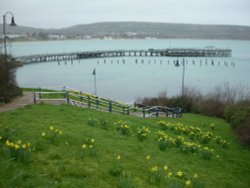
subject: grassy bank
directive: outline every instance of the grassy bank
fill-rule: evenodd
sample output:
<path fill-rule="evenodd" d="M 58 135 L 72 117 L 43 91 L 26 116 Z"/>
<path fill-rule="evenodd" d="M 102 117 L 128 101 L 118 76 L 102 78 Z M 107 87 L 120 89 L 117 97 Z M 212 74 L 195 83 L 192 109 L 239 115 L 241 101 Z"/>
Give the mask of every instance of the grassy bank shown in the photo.
<path fill-rule="evenodd" d="M 1 138 L 0 163 L 0 187 L 144 187 L 250 187 L 250 176 L 249 172 L 250 164 L 249 157 L 250 151 L 239 144 L 229 125 L 223 120 L 199 115 L 187 114 L 182 119 L 166 119 L 162 118 L 144 119 L 123 115 L 118 115 L 86 109 L 82 109 L 68 105 L 56 106 L 42 104 L 29 106 L 22 109 L 0 114 L 0 134 Z"/>

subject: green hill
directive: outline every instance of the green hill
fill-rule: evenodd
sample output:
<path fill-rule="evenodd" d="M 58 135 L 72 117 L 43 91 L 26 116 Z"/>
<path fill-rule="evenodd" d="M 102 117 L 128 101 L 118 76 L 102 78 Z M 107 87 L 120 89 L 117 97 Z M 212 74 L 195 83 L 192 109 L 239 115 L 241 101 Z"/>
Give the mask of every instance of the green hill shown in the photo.
<path fill-rule="evenodd" d="M 250 165 L 248 149 L 239 144 L 229 125 L 220 119 L 190 114 L 185 114 L 182 119 L 162 118 L 143 119 L 125 115 L 119 115 L 87 109 L 83 109 L 67 105 L 56 106 L 42 104 L 28 106 L 22 109 L 4 113 L 0 113 L 0 187 L 77 187 L 140 187 L 144 188 L 159 187 L 238 187 L 250 187 L 250 175 L 249 171 Z"/>
<path fill-rule="evenodd" d="M 225 39 L 246 40 L 250 40 L 250 26 L 223 25 L 216 25 L 194 24 L 168 23 L 141 22 L 102 22 L 100 23 L 86 24 L 82 24 L 64 28 L 56 29 L 48 29 L 36 28 L 21 26 L 12 27 L 8 26 L 7 29 L 8 33 L 13 34 L 28 35 L 25 37 L 31 38 L 36 37 L 39 39 L 48 37 L 48 35 L 63 35 L 67 38 L 102 38 L 107 37 L 118 38 L 145 38 L 150 37 L 163 39 L 162 38 L 168 39 L 171 38 L 191 39 L 189 38 L 202 39 Z M 0 29 L 0 34 L 2 32 Z"/>

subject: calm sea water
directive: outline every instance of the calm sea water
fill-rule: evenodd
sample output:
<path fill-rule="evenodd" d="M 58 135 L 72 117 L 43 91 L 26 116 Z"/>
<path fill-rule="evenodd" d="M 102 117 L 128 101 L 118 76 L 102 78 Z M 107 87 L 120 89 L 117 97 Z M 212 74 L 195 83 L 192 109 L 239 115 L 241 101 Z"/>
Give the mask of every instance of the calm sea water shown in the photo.
<path fill-rule="evenodd" d="M 178 58 L 162 57 L 122 57 L 120 58 L 92 59 L 70 62 L 53 62 L 25 65 L 17 70 L 17 78 L 18 84 L 22 87 L 39 87 L 46 88 L 61 89 L 66 86 L 79 90 L 92 93 L 94 92 L 94 78 L 92 74 L 94 68 L 96 68 L 97 84 L 97 94 L 101 96 L 110 98 L 126 102 L 132 102 L 138 97 L 147 97 L 158 96 L 159 93 L 166 91 L 169 96 L 181 93 L 182 66 L 177 67 L 172 64 Z M 45 53 L 65 52 L 99 50 L 126 49 L 139 49 L 176 47 L 199 48 L 203 48 L 207 46 L 213 46 L 217 48 L 231 48 L 233 52 L 232 58 L 185 58 L 186 63 L 185 80 L 185 86 L 197 89 L 205 93 L 211 91 L 217 86 L 226 83 L 230 83 L 230 86 L 235 87 L 239 85 L 250 88 L 250 41 L 220 40 L 161 40 L 153 39 L 151 40 L 79 40 L 57 41 L 33 42 L 20 42 L 10 44 L 8 50 L 13 56 L 18 56 Z M 210 65 L 213 59 L 215 65 Z"/>

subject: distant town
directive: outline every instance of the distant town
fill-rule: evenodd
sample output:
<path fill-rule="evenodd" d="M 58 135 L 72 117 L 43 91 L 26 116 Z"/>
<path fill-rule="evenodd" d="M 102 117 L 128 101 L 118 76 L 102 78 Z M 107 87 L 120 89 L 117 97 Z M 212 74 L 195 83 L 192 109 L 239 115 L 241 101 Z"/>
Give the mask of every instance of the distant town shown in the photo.
<path fill-rule="evenodd" d="M 45 40 L 56 40 L 79 39 L 148 39 L 167 39 L 171 38 L 176 39 L 176 38 L 187 39 L 222 39 L 245 40 L 250 40 L 250 27 L 248 26 L 215 25 L 206 25 L 184 24 L 162 23 L 140 22 L 101 22 L 103 23 L 85 24 L 79 25 L 58 29 L 45 29 L 20 26 L 19 25 L 14 27 L 8 26 L 7 29 L 8 38 L 14 41 L 22 41 Z M 0 32 L 1 39 L 3 39 L 2 30 Z"/>

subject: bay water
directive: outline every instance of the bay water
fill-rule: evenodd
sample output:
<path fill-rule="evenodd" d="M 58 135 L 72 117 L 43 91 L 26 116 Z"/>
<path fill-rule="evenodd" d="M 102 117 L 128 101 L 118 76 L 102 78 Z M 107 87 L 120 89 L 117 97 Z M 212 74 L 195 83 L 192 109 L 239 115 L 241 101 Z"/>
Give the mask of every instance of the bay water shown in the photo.
<path fill-rule="evenodd" d="M 92 75 L 93 70 L 96 69 L 96 73 L 97 95 L 125 102 L 133 102 L 136 98 L 151 97 L 158 96 L 159 93 L 166 92 L 168 96 L 176 95 L 181 93 L 182 83 L 183 66 L 176 67 L 173 63 L 177 61 L 181 62 L 185 61 L 185 87 L 194 88 L 204 93 L 211 91 L 217 86 L 221 86 L 225 83 L 229 83 L 231 87 L 237 87 L 240 85 L 245 88 L 250 88 L 250 41 L 226 40 L 192 40 L 174 39 L 164 40 L 160 39 L 126 40 L 97 40 L 81 40 L 47 41 L 19 42 L 8 44 L 8 53 L 15 57 L 28 55 L 58 53 L 81 51 L 110 50 L 125 49 L 147 49 L 151 48 L 155 49 L 174 48 L 228 48 L 232 49 L 232 57 L 222 58 L 203 58 L 191 57 L 187 58 L 165 57 L 128 57 L 97 59 L 88 59 L 69 61 L 38 63 L 25 65 L 17 69 L 17 82 L 20 87 L 37 87 L 61 90 L 64 86 L 85 92 L 94 93 L 94 75 Z"/>

